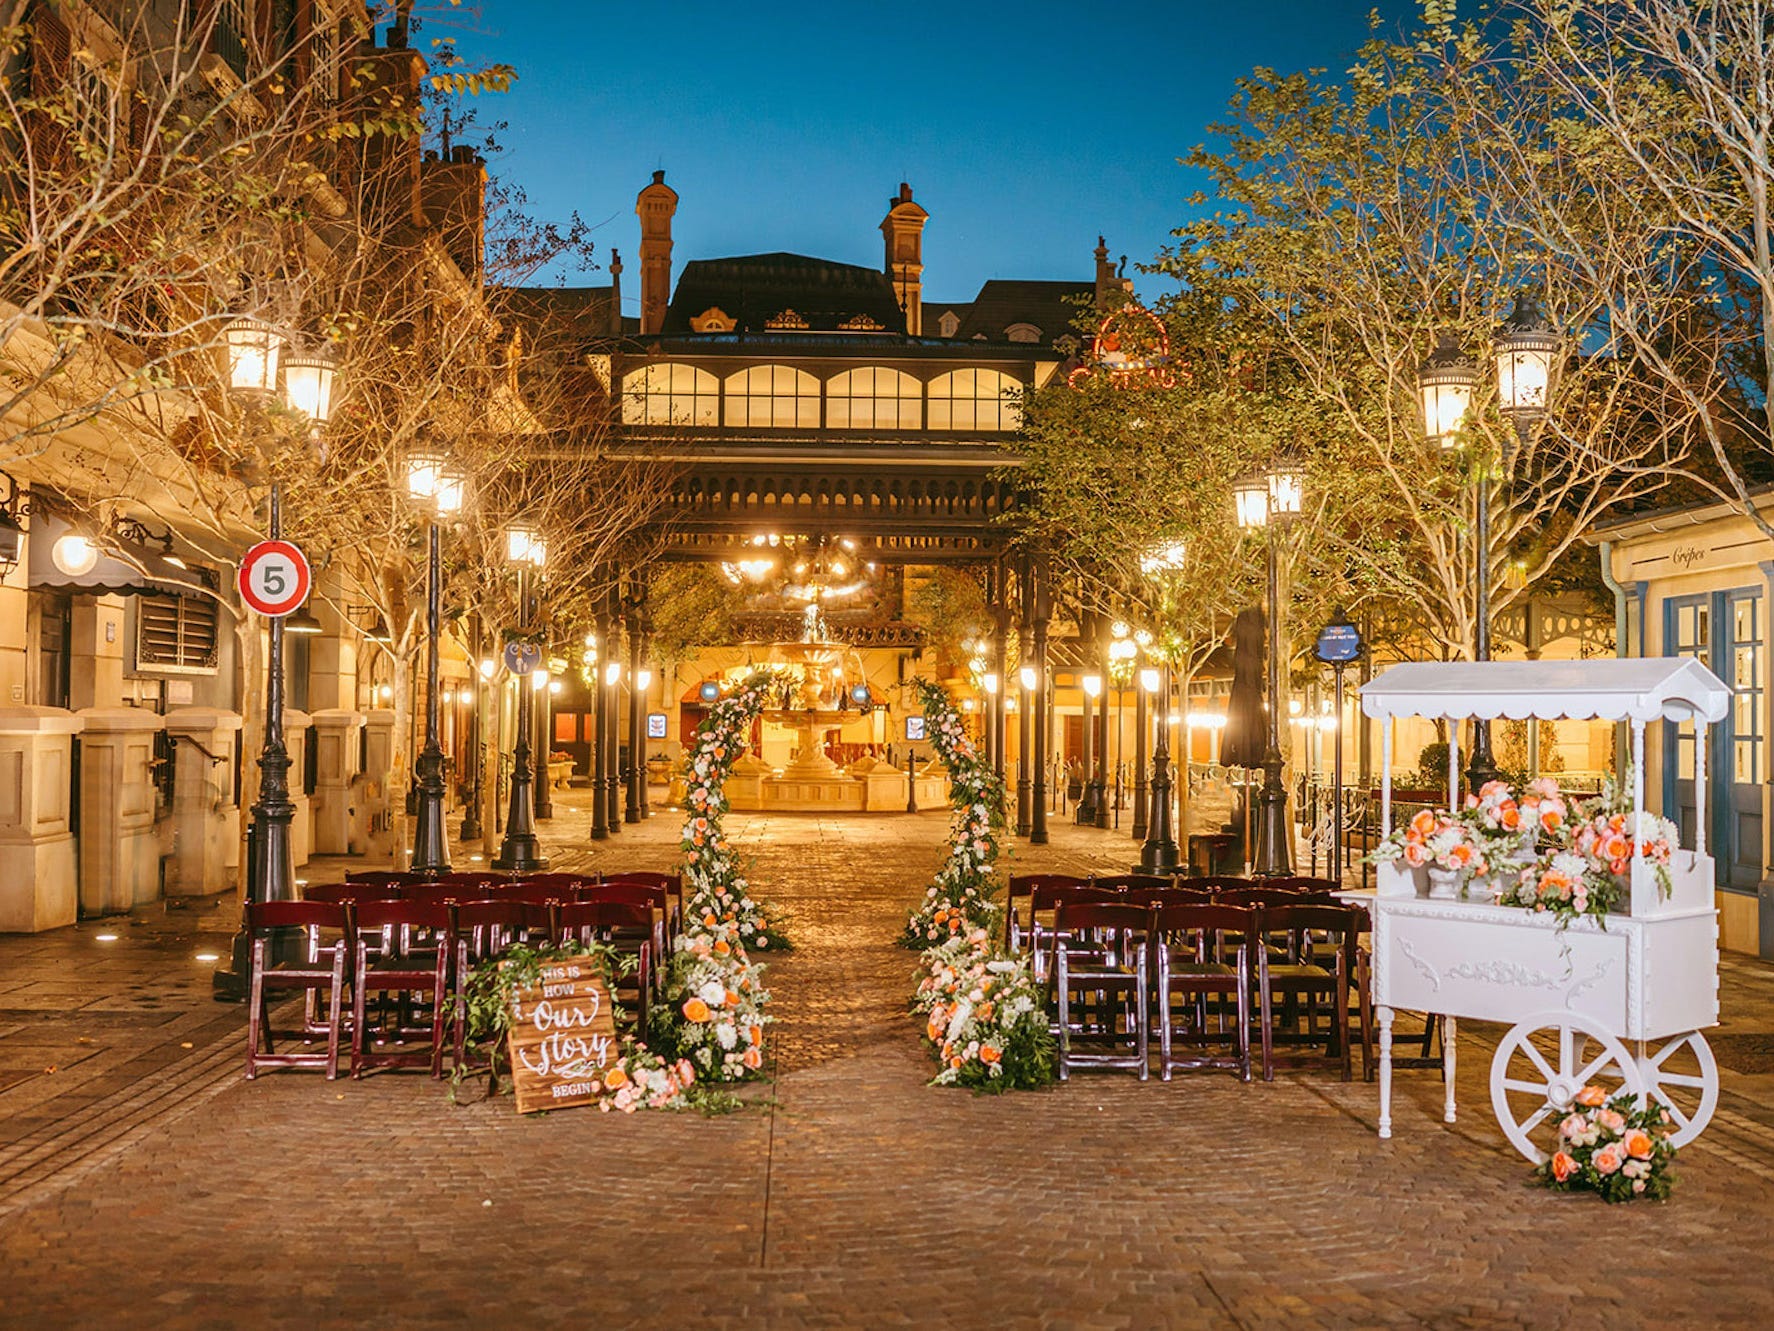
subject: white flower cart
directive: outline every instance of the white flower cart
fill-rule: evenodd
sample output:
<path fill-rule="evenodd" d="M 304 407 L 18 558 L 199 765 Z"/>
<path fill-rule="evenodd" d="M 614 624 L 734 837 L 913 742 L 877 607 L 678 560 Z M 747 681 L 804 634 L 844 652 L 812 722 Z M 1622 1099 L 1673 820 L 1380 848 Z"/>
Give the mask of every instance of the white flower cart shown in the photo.
<path fill-rule="evenodd" d="M 1445 1122 L 1454 1120 L 1455 1027 L 1458 1017 L 1513 1023 L 1491 1061 L 1491 1099 L 1500 1124 L 1515 1148 L 1536 1164 L 1547 1158 L 1535 1135 L 1546 1141 L 1586 1082 L 1658 1099 L 1672 1116 L 1676 1146 L 1698 1136 L 1713 1112 L 1719 1087 L 1716 1064 L 1701 1030 L 1718 1022 L 1715 867 L 1705 848 L 1705 742 L 1695 743 L 1696 847 L 1672 852 L 1670 893 L 1666 898 L 1635 837 L 1629 894 L 1605 921 L 1582 916 L 1561 930 L 1554 915 L 1481 900 L 1432 899 L 1427 871 L 1398 862 L 1378 865 L 1373 910 L 1372 994 L 1379 1026 L 1379 1136 L 1391 1136 L 1391 1047 L 1394 1010 L 1404 1008 L 1444 1015 Z M 1648 722 L 1689 720 L 1699 731 L 1726 716 L 1731 689 L 1697 661 L 1670 659 L 1403 664 L 1387 670 L 1361 690 L 1363 712 L 1383 725 L 1382 823 L 1392 829 L 1392 720 L 1413 715 L 1456 722 L 1466 718 L 1606 719 L 1630 724 L 1633 824 L 1644 804 L 1644 736 Z M 1450 782 L 1458 790 L 1458 742 L 1449 742 Z"/>

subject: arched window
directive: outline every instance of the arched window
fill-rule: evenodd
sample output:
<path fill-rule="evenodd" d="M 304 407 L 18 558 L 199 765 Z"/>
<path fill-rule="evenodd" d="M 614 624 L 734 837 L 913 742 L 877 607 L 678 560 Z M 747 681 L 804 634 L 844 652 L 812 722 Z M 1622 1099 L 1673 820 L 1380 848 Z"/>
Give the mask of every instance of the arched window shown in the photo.
<path fill-rule="evenodd" d="M 835 375 L 826 385 L 828 427 L 836 429 L 919 429 L 922 424 L 922 391 L 919 382 L 909 375 L 887 367 L 865 367 Z"/>
<path fill-rule="evenodd" d="M 928 429 L 935 430 L 1009 431 L 1020 426 L 1020 405 L 1004 397 L 1005 393 L 1022 387 L 1019 381 L 996 371 L 984 369 L 963 369 L 944 374 L 931 381 L 928 387 Z"/>
<path fill-rule="evenodd" d="M 1038 326 L 1025 322 L 1019 322 L 1009 325 L 1006 329 L 1006 339 L 1011 342 L 1035 344 L 1041 342 L 1041 330 Z"/>
<path fill-rule="evenodd" d="M 726 379 L 725 424 L 729 427 L 818 428 L 820 423 L 820 382 L 811 374 L 783 365 L 765 365 L 734 373 Z"/>
<path fill-rule="evenodd" d="M 718 422 L 718 381 L 712 373 L 685 364 L 661 363 L 634 370 L 623 377 L 622 418 L 625 424 L 717 426 Z"/>

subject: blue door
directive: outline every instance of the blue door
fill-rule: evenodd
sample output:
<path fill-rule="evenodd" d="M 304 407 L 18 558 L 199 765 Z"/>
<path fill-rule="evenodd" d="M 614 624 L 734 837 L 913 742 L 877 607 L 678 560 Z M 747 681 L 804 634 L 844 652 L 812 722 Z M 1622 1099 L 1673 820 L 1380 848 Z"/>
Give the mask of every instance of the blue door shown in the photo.
<path fill-rule="evenodd" d="M 1698 659 L 1733 687 L 1735 697 L 1725 722 L 1713 729 L 1707 751 L 1707 844 L 1715 859 L 1719 886 L 1754 891 L 1762 878 L 1762 784 L 1767 757 L 1761 655 L 1766 645 L 1766 609 L 1761 589 L 1748 588 L 1669 599 L 1665 602 L 1665 654 Z M 1674 756 L 1664 770 L 1665 806 L 1679 825 L 1683 846 L 1695 845 L 1695 738 L 1692 722 L 1665 725 L 1665 752 Z"/>

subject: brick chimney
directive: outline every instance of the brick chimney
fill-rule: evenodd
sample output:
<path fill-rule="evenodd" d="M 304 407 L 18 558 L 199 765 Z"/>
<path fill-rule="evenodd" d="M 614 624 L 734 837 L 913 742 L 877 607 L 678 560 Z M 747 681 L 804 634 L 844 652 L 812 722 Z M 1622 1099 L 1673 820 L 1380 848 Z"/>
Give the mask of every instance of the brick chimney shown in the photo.
<path fill-rule="evenodd" d="M 611 280 L 611 293 L 608 332 L 614 336 L 620 336 L 622 332 L 622 315 L 621 276 L 623 268 L 619 252 L 612 248 L 609 269 Z"/>
<path fill-rule="evenodd" d="M 470 145 L 449 146 L 444 157 L 428 152 L 421 171 L 421 193 L 425 224 L 434 230 L 464 276 L 477 285 L 482 279 L 484 261 L 486 168 L 484 162 Z"/>
<path fill-rule="evenodd" d="M 1118 274 L 1116 266 L 1111 263 L 1105 237 L 1099 235 L 1098 244 L 1094 252 L 1096 264 L 1095 274 L 1095 300 L 1099 312 L 1106 313 L 1110 307 L 1110 292 L 1131 294 L 1133 290 L 1132 280 Z M 1127 260 L 1122 255 L 1122 265 Z"/>
<path fill-rule="evenodd" d="M 892 283 L 896 297 L 904 313 L 906 334 L 921 337 L 922 318 L 921 305 L 921 234 L 928 217 L 927 211 L 913 201 L 913 191 L 908 183 L 901 182 L 897 196 L 890 199 L 888 213 L 880 225 L 885 244 L 884 271 Z"/>
<path fill-rule="evenodd" d="M 419 135 L 372 134 L 345 141 L 360 209 L 378 225 L 422 224 L 424 213 L 421 203 L 421 147 Z M 420 105 L 420 88 L 427 68 L 421 55 L 405 47 L 406 33 L 398 23 L 388 32 L 388 46 L 376 46 L 372 40 L 362 43 L 351 62 L 357 72 L 355 88 L 350 91 L 351 113 L 360 117 L 404 117 L 416 114 Z"/>
<path fill-rule="evenodd" d="M 671 258 L 672 248 L 671 225 L 678 202 L 679 195 L 664 182 L 664 170 L 653 172 L 652 182 L 638 194 L 636 211 L 641 220 L 640 260 L 641 264 L 641 334 L 650 335 L 661 332 L 671 293 Z"/>

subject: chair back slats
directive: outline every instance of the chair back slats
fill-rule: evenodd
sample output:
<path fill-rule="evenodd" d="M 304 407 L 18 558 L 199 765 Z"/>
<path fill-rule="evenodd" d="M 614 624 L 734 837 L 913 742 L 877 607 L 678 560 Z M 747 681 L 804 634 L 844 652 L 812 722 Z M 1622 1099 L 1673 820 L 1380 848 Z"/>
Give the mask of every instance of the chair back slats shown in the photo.
<path fill-rule="evenodd" d="M 425 881 L 420 874 L 402 871 L 348 871 L 345 876 L 346 883 L 379 886 L 403 886 L 407 884 Z"/>
<path fill-rule="evenodd" d="M 1062 931 L 1107 929 L 1144 931 L 1150 923 L 1150 912 L 1146 907 L 1111 901 L 1064 899 L 1058 905 L 1057 927 Z"/>
<path fill-rule="evenodd" d="M 403 894 L 403 889 L 397 886 L 362 883 L 349 881 L 339 884 L 310 884 L 302 889 L 302 900 L 338 904 L 351 904 L 366 900 L 398 900 Z"/>
<path fill-rule="evenodd" d="M 617 928 L 642 928 L 651 929 L 653 922 L 652 908 L 649 904 L 607 899 L 601 900 L 568 902 L 557 905 L 555 909 L 556 933 L 582 929 L 605 930 Z"/>
<path fill-rule="evenodd" d="M 452 907 L 445 901 L 403 901 L 365 901 L 358 904 L 355 910 L 356 925 L 360 933 L 390 927 L 401 927 L 447 931 L 451 926 Z"/>
<path fill-rule="evenodd" d="M 1125 873 L 1109 875 L 1095 875 L 1090 880 L 1090 886 L 1123 892 L 1134 891 L 1148 891 L 1166 889 L 1172 886 L 1174 881 L 1171 876 L 1136 873 Z"/>
<path fill-rule="evenodd" d="M 1286 876 L 1264 880 L 1269 885 L 1288 888 L 1303 893 L 1326 895 L 1343 890 L 1342 884 L 1333 879 L 1308 876 Z"/>
<path fill-rule="evenodd" d="M 619 902 L 650 907 L 662 910 L 669 904 L 667 890 L 662 886 L 634 883 L 604 881 L 581 887 L 574 895 L 574 900 L 590 902 Z"/>
<path fill-rule="evenodd" d="M 1250 888 L 1255 885 L 1257 880 L 1240 876 L 1209 875 L 1205 876 L 1182 876 L 1176 879 L 1176 887 L 1211 892 L 1223 892 Z"/>
<path fill-rule="evenodd" d="M 660 888 L 670 892 L 676 890 L 681 891 L 681 874 L 651 871 L 623 871 L 618 873 L 610 873 L 599 875 L 599 881 L 608 884 L 640 885 Z"/>
<path fill-rule="evenodd" d="M 253 932 L 272 928 L 287 927 L 345 929 L 349 915 L 343 903 L 309 900 L 295 901 L 247 902 L 245 910 L 246 927 Z"/>
<path fill-rule="evenodd" d="M 1252 909 L 1235 905 L 1212 904 L 1174 904 L 1157 906 L 1152 913 L 1152 928 L 1155 934 L 1166 937 L 1187 933 L 1246 933 L 1252 928 L 1254 913 Z"/>
<path fill-rule="evenodd" d="M 1271 885 L 1255 885 L 1219 893 L 1217 899 L 1230 904 L 1257 906 L 1272 905 L 1278 907 L 1308 904 L 1328 905 L 1340 909 L 1341 905 L 1328 898 L 1315 897 L 1291 888 Z"/>

